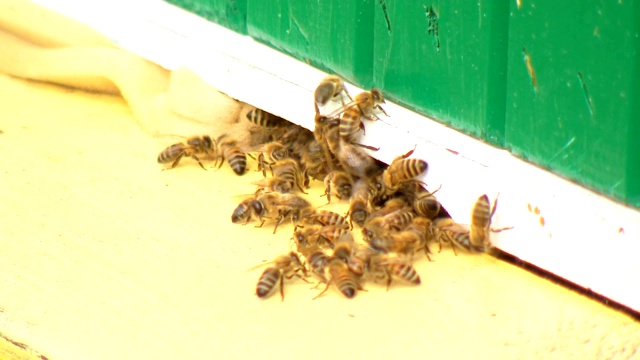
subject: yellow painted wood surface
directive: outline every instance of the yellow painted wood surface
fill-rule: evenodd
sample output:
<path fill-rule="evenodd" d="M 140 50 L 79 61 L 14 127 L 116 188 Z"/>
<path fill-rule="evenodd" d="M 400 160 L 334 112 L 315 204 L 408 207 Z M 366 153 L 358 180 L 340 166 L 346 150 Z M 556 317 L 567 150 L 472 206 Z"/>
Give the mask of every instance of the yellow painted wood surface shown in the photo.
<path fill-rule="evenodd" d="M 302 281 L 286 282 L 284 303 L 276 295 L 261 301 L 253 294 L 261 270 L 247 270 L 292 248 L 290 225 L 284 226 L 273 236 L 271 226 L 260 228 L 231 224 L 229 217 L 243 194 L 252 193 L 261 174 L 253 172 L 237 178 L 228 167 L 204 171 L 187 158 L 174 170 L 162 171 L 155 156 L 173 140 L 153 137 L 140 129 L 125 102 L 119 97 L 88 93 L 0 76 L 0 220 L 0 309 L 0 331 L 14 341 L 24 343 L 51 359 L 188 359 L 307 356 L 314 358 L 354 357 L 517 358 L 639 358 L 640 326 L 631 318 L 523 270 L 488 256 L 454 255 L 448 247 L 434 257 L 434 263 L 421 259 L 415 264 L 423 280 L 419 287 L 393 285 L 389 292 L 374 283 L 350 301 L 333 289 L 317 300 L 311 300 L 319 291 Z M 321 184 L 316 182 L 308 198 L 322 206 Z M 226 129 L 213 123 L 209 133 L 218 135 Z M 330 208 L 343 211 L 345 204 L 334 204 Z"/>

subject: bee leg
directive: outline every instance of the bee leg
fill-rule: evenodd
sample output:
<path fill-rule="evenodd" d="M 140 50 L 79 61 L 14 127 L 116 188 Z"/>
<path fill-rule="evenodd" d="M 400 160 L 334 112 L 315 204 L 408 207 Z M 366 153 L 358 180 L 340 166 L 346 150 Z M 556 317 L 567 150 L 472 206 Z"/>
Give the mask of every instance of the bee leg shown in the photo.
<path fill-rule="evenodd" d="M 385 116 L 389 117 L 389 116 L 383 108 L 379 105 L 377 105 L 376 108 L 382 112 Z"/>
<path fill-rule="evenodd" d="M 455 244 L 452 242 L 451 241 L 451 246 L 455 256 L 457 256 L 457 252 Z"/>
<path fill-rule="evenodd" d="M 378 147 L 375 147 L 359 143 L 352 142 L 352 144 L 357 146 L 362 147 L 373 151 L 377 151 L 381 148 Z"/>
<path fill-rule="evenodd" d="M 284 301 L 284 276 L 280 276 L 280 285 L 281 301 Z"/>
<path fill-rule="evenodd" d="M 432 258 L 430 257 L 431 251 L 429 247 L 428 248 L 428 244 L 425 243 L 425 248 L 424 246 L 425 252 L 425 254 L 428 260 L 428 261 L 433 262 Z"/>
<path fill-rule="evenodd" d="M 387 270 L 385 270 L 386 275 L 386 279 L 387 291 L 389 291 L 392 280 L 392 277 L 389 271 Z"/>
<path fill-rule="evenodd" d="M 278 227 L 284 220 L 289 213 L 289 211 L 284 212 L 283 214 L 281 211 L 276 220 L 276 225 L 275 223 L 273 234 L 275 234 Z"/>
<path fill-rule="evenodd" d="M 508 230 L 514 229 L 514 227 L 512 226 L 510 227 L 505 227 L 496 229 L 492 228 L 490 228 L 490 231 L 496 233 L 497 233 Z"/>
<path fill-rule="evenodd" d="M 265 222 L 265 221 L 264 219 L 260 219 L 261 221 L 260 225 L 256 226 L 256 228 L 258 228 L 262 227 Z"/>
<path fill-rule="evenodd" d="M 317 296 L 316 296 L 311 300 L 314 300 L 322 296 L 329 288 L 333 281 L 331 280 L 332 281 L 328 281 L 326 286 L 324 290 L 320 292 Z"/>
<path fill-rule="evenodd" d="M 200 159 L 194 154 L 192 154 L 191 157 L 192 158 L 197 161 L 199 165 L 202 169 L 206 171 L 207 170 L 203 165 Z"/>
<path fill-rule="evenodd" d="M 180 154 L 174 161 L 172 164 L 171 169 L 175 168 L 176 167 L 183 156 L 185 154 Z"/>

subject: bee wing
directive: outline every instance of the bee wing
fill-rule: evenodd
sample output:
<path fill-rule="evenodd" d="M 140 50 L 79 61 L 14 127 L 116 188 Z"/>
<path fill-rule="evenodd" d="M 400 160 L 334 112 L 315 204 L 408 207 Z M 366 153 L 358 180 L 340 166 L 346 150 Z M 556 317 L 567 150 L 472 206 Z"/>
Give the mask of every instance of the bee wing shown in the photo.
<path fill-rule="evenodd" d="M 246 270 L 247 272 L 255 270 L 259 268 L 267 265 L 272 264 L 275 262 L 273 261 L 266 261 L 262 263 L 252 267 Z"/>
<path fill-rule="evenodd" d="M 468 233 L 470 230 L 470 225 L 464 224 L 454 223 L 452 223 L 439 228 L 442 230 L 447 230 L 456 233 Z"/>
<path fill-rule="evenodd" d="M 328 118 L 335 118 L 337 117 L 348 109 L 354 106 L 358 106 L 363 101 L 353 100 L 336 109 L 326 116 Z"/>

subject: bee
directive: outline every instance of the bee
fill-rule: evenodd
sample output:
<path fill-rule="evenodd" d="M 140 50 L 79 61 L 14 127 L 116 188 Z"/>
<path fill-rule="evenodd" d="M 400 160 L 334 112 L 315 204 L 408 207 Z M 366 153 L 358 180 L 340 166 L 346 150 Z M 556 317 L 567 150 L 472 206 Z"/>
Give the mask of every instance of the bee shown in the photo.
<path fill-rule="evenodd" d="M 256 192 L 256 195 L 258 195 L 270 192 L 289 193 L 293 191 L 292 185 L 289 180 L 278 177 L 273 177 L 271 178 L 265 178 L 255 182 L 252 184 L 259 186 L 259 188 Z"/>
<path fill-rule="evenodd" d="M 311 272 L 320 278 L 323 282 L 327 282 L 327 279 L 325 275 L 325 270 L 331 258 L 318 246 L 310 246 L 302 249 L 304 255 L 309 265 Z"/>
<path fill-rule="evenodd" d="M 497 198 L 495 200 L 492 207 L 490 203 L 487 195 L 483 193 L 477 200 L 472 211 L 470 231 L 470 242 L 473 248 L 479 251 L 483 251 L 490 245 L 489 240 L 489 230 L 491 223 L 491 219 L 496 210 Z"/>
<path fill-rule="evenodd" d="M 350 201 L 350 205 L 348 213 L 351 227 L 353 228 L 353 222 L 362 227 L 366 221 L 371 211 L 369 199 L 370 194 L 369 185 L 365 179 L 359 179 L 354 185 L 352 195 Z"/>
<path fill-rule="evenodd" d="M 413 203 L 413 207 L 416 213 L 422 216 L 426 217 L 430 219 L 435 219 L 438 215 L 442 213 L 442 207 L 440 203 L 433 195 L 434 194 L 427 191 L 420 191 L 417 195 Z"/>
<path fill-rule="evenodd" d="M 280 160 L 279 160 L 272 165 L 273 172 L 273 176 L 281 178 L 286 180 L 290 182 L 291 186 L 298 188 L 301 192 L 306 194 L 302 186 L 308 186 L 309 181 L 307 176 L 305 172 L 301 171 L 298 164 L 296 160 L 289 158 L 285 158 Z"/>
<path fill-rule="evenodd" d="M 428 170 L 428 164 L 426 161 L 419 159 L 409 159 L 408 157 L 413 154 L 414 150 L 409 151 L 409 152 L 394 159 L 387 169 L 382 174 L 382 183 L 385 194 L 390 195 L 396 192 L 403 183 L 414 180 L 414 178 L 423 174 Z"/>
<path fill-rule="evenodd" d="M 362 117 L 373 120 L 378 118 L 374 113 L 375 108 L 388 116 L 380 104 L 386 103 L 380 90 L 374 89 L 370 91 L 357 94 L 354 99 L 353 103 L 349 104 L 344 107 L 337 110 L 330 115 L 334 116 L 342 112 L 339 127 L 339 132 L 340 136 L 344 141 L 351 142 L 355 142 L 357 131 L 361 128 L 365 129 L 361 119 Z"/>
<path fill-rule="evenodd" d="M 433 226 L 433 222 L 428 218 L 420 216 L 416 216 L 412 221 L 405 229 L 404 232 L 410 232 L 418 236 L 418 242 L 416 250 L 424 249 L 426 257 L 430 261 L 432 261 L 430 256 L 431 252 L 428 245 L 428 241 L 436 239 L 435 231 Z"/>
<path fill-rule="evenodd" d="M 261 109 L 256 108 L 248 112 L 246 115 L 247 120 L 256 125 L 265 128 L 274 128 L 279 127 L 285 125 L 287 121 L 277 116 L 267 112 Z"/>
<path fill-rule="evenodd" d="M 361 288 L 355 275 L 349 269 L 347 264 L 339 258 L 332 257 L 326 265 L 325 270 L 325 278 L 328 279 L 325 289 L 312 299 L 315 300 L 324 294 L 333 283 L 343 295 L 348 298 L 352 298 L 356 295 L 356 291 Z"/>
<path fill-rule="evenodd" d="M 409 256 L 412 256 L 421 243 L 419 234 L 410 231 L 396 232 L 392 232 L 380 226 L 379 222 L 371 221 L 365 225 L 362 231 L 363 240 L 369 244 L 369 247 L 377 252 L 386 253 L 396 253 Z"/>
<path fill-rule="evenodd" d="M 506 230 L 512 229 L 512 227 L 507 227 L 499 229 L 495 229 L 491 228 L 491 220 L 496 210 L 498 198 L 497 195 L 491 207 L 486 193 L 478 198 L 472 211 L 471 223 L 469 236 L 471 245 L 475 251 L 484 252 L 491 248 L 491 245 L 489 231 L 494 232 L 500 232 Z"/>
<path fill-rule="evenodd" d="M 335 243 L 342 239 L 347 239 L 350 237 L 353 241 L 353 238 L 348 228 L 334 226 L 328 225 L 330 226 L 323 226 L 318 232 L 319 239 L 324 241 L 329 244 L 330 247 L 333 248 Z"/>
<path fill-rule="evenodd" d="M 375 221 L 377 225 L 387 230 L 399 231 L 405 228 L 413 219 L 416 215 L 413 211 L 413 209 L 408 207 L 403 207 L 392 211 L 382 216 L 378 216 L 374 213 L 371 217 L 373 218 L 372 222 Z"/>
<path fill-rule="evenodd" d="M 247 158 L 245 153 L 242 150 L 235 139 L 228 137 L 225 133 L 217 139 L 218 147 L 219 147 L 220 163 L 219 167 L 221 167 L 225 160 L 227 161 L 234 172 L 238 175 L 243 175 L 246 171 Z"/>
<path fill-rule="evenodd" d="M 412 265 L 407 260 L 386 254 L 372 255 L 369 261 L 369 271 L 379 279 L 386 279 L 387 291 L 389 290 L 393 277 L 414 285 L 419 285 L 421 282 L 420 276 Z"/>
<path fill-rule="evenodd" d="M 339 119 L 335 118 L 330 118 L 316 114 L 315 121 L 315 125 L 313 133 L 315 140 L 322 149 L 325 168 L 328 172 L 332 172 L 335 168 L 334 164 L 335 160 L 334 156 L 338 152 L 338 148 L 340 140 L 338 132 Z"/>
<path fill-rule="evenodd" d="M 450 218 L 438 218 L 434 220 L 433 224 L 436 234 L 436 239 L 440 245 L 440 252 L 442 249 L 442 243 L 446 242 L 450 243 L 455 254 L 457 255 L 456 246 L 469 251 L 473 251 L 473 247 L 470 238 L 470 234 L 469 227 L 465 225 L 457 223 Z"/>
<path fill-rule="evenodd" d="M 348 220 L 344 217 L 334 212 L 330 211 L 322 210 L 324 211 L 319 211 L 314 214 L 308 216 L 307 219 L 311 222 L 320 224 L 323 226 L 333 226 L 338 228 L 351 229 Z"/>
<path fill-rule="evenodd" d="M 195 136 L 186 140 L 186 143 L 177 143 L 168 147 L 159 154 L 157 160 L 161 164 L 172 162 L 171 169 L 176 167 L 180 161 L 185 156 L 190 157 L 197 161 L 202 169 L 206 170 L 201 161 L 197 155 L 202 154 L 216 158 L 216 143 L 212 140 L 210 136 L 205 135 L 203 136 Z"/>
<path fill-rule="evenodd" d="M 306 219 L 310 215 L 316 212 L 311 204 L 305 199 L 295 194 L 283 194 L 275 193 L 277 196 L 273 203 L 279 215 L 276 218 L 276 223 L 274 229 L 274 235 L 277 229 L 277 228 L 285 219 L 290 218 L 293 222 L 296 226 L 302 219 Z"/>
<path fill-rule="evenodd" d="M 329 204 L 331 200 L 332 189 L 335 189 L 336 197 L 341 200 L 344 199 L 349 199 L 351 196 L 353 184 L 352 182 L 352 178 L 343 171 L 332 171 L 324 178 L 325 192 Z"/>
<path fill-rule="evenodd" d="M 317 180 L 323 180 L 326 176 L 328 171 L 327 168 L 324 151 L 321 145 L 312 138 L 302 149 L 300 156 L 300 162 L 306 170 L 308 176 Z"/>
<path fill-rule="evenodd" d="M 261 227 L 265 222 L 264 217 L 273 217 L 275 210 L 275 202 L 277 199 L 277 193 L 265 193 L 258 196 L 249 198 L 241 202 L 232 213 L 232 223 L 241 223 L 245 225 L 254 218 L 258 218 L 262 223 L 257 227 Z"/>
<path fill-rule="evenodd" d="M 322 80 L 317 87 L 314 93 L 314 103 L 316 114 L 319 114 L 319 106 L 323 106 L 327 104 L 330 100 L 334 99 L 339 96 L 343 105 L 345 104 L 343 96 L 340 96 L 342 94 L 346 95 L 351 101 L 351 97 L 348 92 L 344 84 L 343 80 L 339 77 L 335 75 L 329 75 L 322 79 Z"/>
<path fill-rule="evenodd" d="M 332 258 L 337 258 L 343 261 L 348 264 L 351 260 L 356 251 L 356 244 L 353 237 L 350 233 L 346 233 L 350 236 L 344 236 L 335 242 Z"/>
<path fill-rule="evenodd" d="M 260 298 L 266 298 L 272 293 L 278 283 L 280 284 L 280 291 L 282 302 L 284 299 L 284 278 L 290 279 L 295 276 L 305 280 L 297 273 L 301 271 L 306 278 L 307 274 L 307 270 L 297 254 L 294 252 L 290 252 L 289 254 L 280 256 L 273 261 L 272 260 L 273 266 L 266 269 L 264 271 L 260 277 L 256 289 L 256 295 Z"/>
<path fill-rule="evenodd" d="M 258 171 L 262 170 L 263 176 L 266 177 L 266 173 L 267 167 L 270 167 L 278 161 L 287 158 L 289 154 L 287 148 L 279 142 L 270 142 L 261 146 L 259 150 L 260 154 L 259 154 L 257 159 L 258 163 Z M 274 171 L 271 169 L 272 175 Z"/>

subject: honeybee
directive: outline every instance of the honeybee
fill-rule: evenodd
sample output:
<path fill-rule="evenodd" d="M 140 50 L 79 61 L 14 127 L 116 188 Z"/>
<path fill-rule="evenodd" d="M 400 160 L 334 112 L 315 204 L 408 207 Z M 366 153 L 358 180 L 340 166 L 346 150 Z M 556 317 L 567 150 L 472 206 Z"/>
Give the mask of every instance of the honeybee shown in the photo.
<path fill-rule="evenodd" d="M 353 185 L 351 177 L 342 171 L 332 171 L 324 178 L 325 192 L 329 204 L 331 200 L 332 189 L 335 189 L 336 197 L 341 200 L 343 199 L 347 199 L 351 197 L 352 189 Z"/>
<path fill-rule="evenodd" d="M 326 177 L 328 170 L 326 163 L 324 151 L 321 145 L 312 138 L 302 149 L 300 156 L 300 162 L 306 170 L 308 176 L 317 180 L 322 180 Z"/>
<path fill-rule="evenodd" d="M 323 240 L 327 242 L 332 249 L 335 243 L 342 239 L 343 240 L 351 238 L 351 240 L 354 240 L 348 228 L 341 227 L 329 225 L 330 226 L 323 226 L 318 232 L 319 239 Z"/>
<path fill-rule="evenodd" d="M 333 283 L 342 294 L 348 298 L 352 298 L 356 295 L 356 291 L 361 288 L 355 275 L 350 271 L 348 266 L 344 261 L 339 258 L 332 257 L 326 265 L 325 272 L 326 272 L 325 276 L 328 280 L 325 289 L 312 299 L 315 300 L 324 294 Z"/>
<path fill-rule="evenodd" d="M 435 219 L 441 212 L 442 207 L 440 203 L 433 195 L 434 194 L 427 191 L 420 191 L 417 195 L 413 203 L 413 207 L 417 214 L 426 217 L 430 219 Z"/>
<path fill-rule="evenodd" d="M 267 167 L 270 167 L 280 160 L 287 158 L 289 154 L 287 148 L 279 142 L 270 142 L 261 146 L 258 151 L 260 152 L 257 159 L 258 163 L 258 170 L 262 170 L 263 176 L 267 177 L 266 176 L 266 171 Z M 270 171 L 273 173 L 273 170 Z"/>
<path fill-rule="evenodd" d="M 414 218 L 410 224 L 405 228 L 404 232 L 410 232 L 416 234 L 418 237 L 418 242 L 416 250 L 424 249 L 426 257 L 430 261 L 432 261 L 430 256 L 431 252 L 428 245 L 428 242 L 436 238 L 435 231 L 432 220 L 425 217 L 419 216 Z"/>
<path fill-rule="evenodd" d="M 217 139 L 219 150 L 220 163 L 219 167 L 221 167 L 225 160 L 227 161 L 234 172 L 238 175 L 243 175 L 246 171 L 247 158 L 245 152 L 241 149 L 236 140 L 224 134 Z"/>
<path fill-rule="evenodd" d="M 258 227 L 261 227 L 265 222 L 264 217 L 273 217 L 276 212 L 275 202 L 277 199 L 278 193 L 265 193 L 258 196 L 249 198 L 241 202 L 232 213 L 232 223 L 241 223 L 245 225 L 255 217 L 262 222 Z"/>
<path fill-rule="evenodd" d="M 330 118 L 316 114 L 315 121 L 315 125 L 313 133 L 315 141 L 319 144 L 322 150 L 326 170 L 331 173 L 334 169 L 334 157 L 337 153 L 340 140 L 338 132 L 339 119 L 335 118 Z"/>
<path fill-rule="evenodd" d="M 270 178 L 265 178 L 252 183 L 260 187 L 255 194 L 258 195 L 270 192 L 291 193 L 293 189 L 291 184 L 289 180 L 278 177 L 274 177 Z"/>
<path fill-rule="evenodd" d="M 306 247 L 302 248 L 303 253 L 309 265 L 311 272 L 320 278 L 323 282 L 327 282 L 325 274 L 325 270 L 330 260 L 330 257 L 319 246 L 313 245 Z"/>
<path fill-rule="evenodd" d="M 296 226 L 302 219 L 304 219 L 315 212 L 315 210 L 311 204 L 305 199 L 295 194 L 286 194 L 274 193 L 278 195 L 273 202 L 278 212 L 274 229 L 274 235 L 277 229 L 277 228 L 285 219 L 290 218 Z"/>
<path fill-rule="evenodd" d="M 332 226 L 347 229 L 351 229 L 348 220 L 344 217 L 334 212 L 330 211 L 322 210 L 324 211 L 319 211 L 314 214 L 309 215 L 307 218 L 310 222 L 318 223 L 324 226 Z"/>
<path fill-rule="evenodd" d="M 507 227 L 499 229 L 495 229 L 491 228 L 491 220 L 496 210 L 498 198 L 497 195 L 491 207 L 486 193 L 478 198 L 472 211 L 471 223 L 469 236 L 472 247 L 477 251 L 484 252 L 491 248 L 491 245 L 489 231 L 494 232 L 500 232 L 506 230 L 512 229 L 512 227 Z"/>
<path fill-rule="evenodd" d="M 348 235 L 340 237 L 335 243 L 332 257 L 338 258 L 348 264 L 355 253 L 357 249 L 356 244 L 353 237 L 350 233 L 345 233 Z"/>
<path fill-rule="evenodd" d="M 274 128 L 287 124 L 286 120 L 282 119 L 282 118 L 267 112 L 261 109 L 257 108 L 250 111 L 246 114 L 246 118 L 252 123 L 261 127 L 268 128 Z"/>
<path fill-rule="evenodd" d="M 372 214 L 373 219 L 377 222 L 379 226 L 385 229 L 399 231 L 405 228 L 413 219 L 416 215 L 411 208 L 407 207 L 403 207 L 392 211 L 382 216 L 378 217 L 374 214 Z"/>
<path fill-rule="evenodd" d="M 340 137 L 347 142 L 355 142 L 357 132 L 360 128 L 364 128 L 361 118 L 366 118 L 370 120 L 378 119 L 373 110 L 377 109 L 388 116 L 380 104 L 385 103 L 384 97 L 380 91 L 375 88 L 368 92 L 363 92 L 356 95 L 353 102 L 335 111 L 329 116 L 334 116 L 342 112 L 340 120 L 339 131 Z"/>
<path fill-rule="evenodd" d="M 428 170 L 428 164 L 426 161 L 419 159 L 407 158 L 415 151 L 413 150 L 409 151 L 409 152 L 394 159 L 387 169 L 382 174 L 382 183 L 385 195 L 390 195 L 396 192 L 403 183 L 414 180 L 414 178 L 423 174 Z"/>
<path fill-rule="evenodd" d="M 293 159 L 289 158 L 285 158 L 279 160 L 272 165 L 273 176 L 281 178 L 286 180 L 290 182 L 292 187 L 298 188 L 302 193 L 306 193 L 303 188 L 303 186 L 308 186 L 309 180 L 305 173 L 299 167 L 298 163 Z"/>
<path fill-rule="evenodd" d="M 322 80 L 317 87 L 314 93 L 314 105 L 316 114 L 319 114 L 319 106 L 323 106 L 327 104 L 329 100 L 335 99 L 336 97 L 340 96 L 340 99 L 343 105 L 345 104 L 344 99 L 341 95 L 344 94 L 351 100 L 351 97 L 348 92 L 344 84 L 343 80 L 339 77 L 335 75 L 329 75 L 322 79 Z"/>
<path fill-rule="evenodd" d="M 370 193 L 369 186 L 366 179 L 359 179 L 354 185 L 350 201 L 350 205 L 348 213 L 352 229 L 353 227 L 353 222 L 362 227 L 366 221 L 371 211 L 369 199 Z"/>
<path fill-rule="evenodd" d="M 216 158 L 216 143 L 212 140 L 210 136 L 205 135 L 203 136 L 195 136 L 186 140 L 186 143 L 177 143 L 168 147 L 159 154 L 157 159 L 158 163 L 164 164 L 172 162 L 171 169 L 176 167 L 180 161 L 185 156 L 190 157 L 197 161 L 202 169 L 206 170 L 201 161 L 197 155 L 202 154 Z"/>
<path fill-rule="evenodd" d="M 463 224 L 457 223 L 450 218 L 438 218 L 433 221 L 433 225 L 435 229 L 436 239 L 440 245 L 440 252 L 442 249 L 442 243 L 446 242 L 450 243 L 455 255 L 457 255 L 456 246 L 469 251 L 473 251 L 473 247 L 470 238 L 470 234 L 469 227 Z"/>
<path fill-rule="evenodd" d="M 297 254 L 293 251 L 288 254 L 279 256 L 272 262 L 273 266 L 266 269 L 264 271 L 260 277 L 256 289 L 256 295 L 260 298 L 267 298 L 273 291 L 278 282 L 280 285 L 281 300 L 284 301 L 284 278 L 290 279 L 295 276 L 305 280 L 297 273 L 301 271 L 306 278 L 307 274 L 307 270 Z"/>
<path fill-rule="evenodd" d="M 408 241 L 400 241 L 405 239 L 393 238 L 392 235 L 395 234 L 380 226 L 380 222 L 375 220 L 379 219 L 378 217 L 372 221 L 367 222 L 362 229 L 363 240 L 368 244 L 370 248 L 378 252 L 395 252 L 410 253 L 415 246 L 408 244 Z M 417 243 L 417 238 L 413 241 Z"/>
<path fill-rule="evenodd" d="M 405 259 L 392 256 L 388 254 L 377 254 L 370 257 L 369 264 L 369 270 L 377 279 L 386 279 L 387 290 L 389 290 L 393 278 L 400 279 L 408 283 L 415 285 L 419 285 L 421 282 L 419 275 L 413 266 Z"/>

